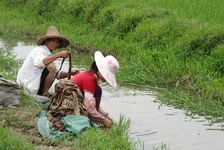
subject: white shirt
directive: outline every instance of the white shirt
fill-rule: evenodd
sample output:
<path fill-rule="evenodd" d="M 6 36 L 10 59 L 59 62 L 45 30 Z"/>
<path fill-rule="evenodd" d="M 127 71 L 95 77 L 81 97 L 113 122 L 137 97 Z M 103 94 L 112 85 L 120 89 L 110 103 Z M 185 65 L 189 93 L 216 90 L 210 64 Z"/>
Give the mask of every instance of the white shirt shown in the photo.
<path fill-rule="evenodd" d="M 40 46 L 33 48 L 25 60 L 23 64 L 18 73 L 17 78 L 17 83 L 27 88 L 31 93 L 36 94 L 37 94 L 38 90 L 39 90 L 41 75 L 43 71 L 46 66 L 43 63 L 43 59 L 51 55 L 51 53 L 47 46 L 43 45 L 44 46 Z"/>

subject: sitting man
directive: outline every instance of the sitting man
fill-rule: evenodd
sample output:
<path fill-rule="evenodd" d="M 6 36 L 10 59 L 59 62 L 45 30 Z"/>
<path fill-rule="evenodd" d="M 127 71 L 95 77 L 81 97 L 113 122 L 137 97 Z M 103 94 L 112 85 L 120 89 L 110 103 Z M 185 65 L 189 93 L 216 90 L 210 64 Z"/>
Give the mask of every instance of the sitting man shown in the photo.
<path fill-rule="evenodd" d="M 31 93 L 44 96 L 48 96 L 48 91 L 55 77 L 58 79 L 63 78 L 67 78 L 68 74 L 69 73 L 61 71 L 59 73 L 54 62 L 54 61 L 59 58 L 66 58 L 69 56 L 70 52 L 66 50 L 53 54 L 52 53 L 55 49 L 60 48 L 66 47 L 70 44 L 69 40 L 64 37 L 60 35 L 59 31 L 54 26 L 50 26 L 46 34 L 38 39 L 37 42 L 38 46 L 33 49 L 32 50 L 27 57 L 19 71 L 17 77 L 17 83 L 27 88 Z"/>

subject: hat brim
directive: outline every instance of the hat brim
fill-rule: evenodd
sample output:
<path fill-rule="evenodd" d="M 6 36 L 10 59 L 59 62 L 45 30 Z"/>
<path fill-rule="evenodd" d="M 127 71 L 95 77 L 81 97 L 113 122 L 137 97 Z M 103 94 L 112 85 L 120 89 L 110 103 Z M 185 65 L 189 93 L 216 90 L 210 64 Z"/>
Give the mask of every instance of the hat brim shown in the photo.
<path fill-rule="evenodd" d="M 68 39 L 62 36 L 58 36 L 52 35 L 53 36 L 49 35 L 44 36 L 40 37 L 37 41 L 37 45 L 43 45 L 43 44 L 45 40 L 55 38 L 60 40 L 61 42 L 59 48 L 67 47 L 70 43 Z"/>
<path fill-rule="evenodd" d="M 97 51 L 96 53 L 95 51 L 94 58 L 94 59 L 96 63 L 98 69 L 101 74 L 104 78 L 111 86 L 116 87 L 117 87 L 116 77 L 115 74 L 108 70 L 107 62 L 105 62 L 105 58 L 102 54 L 101 52 Z"/>

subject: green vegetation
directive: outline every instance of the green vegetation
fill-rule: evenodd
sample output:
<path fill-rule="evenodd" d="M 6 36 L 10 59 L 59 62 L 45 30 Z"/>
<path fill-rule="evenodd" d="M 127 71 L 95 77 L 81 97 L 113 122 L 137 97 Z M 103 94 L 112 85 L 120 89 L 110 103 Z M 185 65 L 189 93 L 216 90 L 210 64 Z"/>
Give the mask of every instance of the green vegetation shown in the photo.
<path fill-rule="evenodd" d="M 180 17 L 184 18 L 197 20 L 204 23 L 219 23 L 223 24 L 224 23 L 222 17 L 224 13 L 224 10 L 222 9 L 224 6 L 224 5 L 221 0 L 216 0 L 212 1 L 208 0 L 196 0 L 198 1 L 190 0 L 152 0 L 148 2 L 148 5 L 151 5 L 150 4 L 157 8 L 165 8 L 168 10 L 173 12 Z"/>
<path fill-rule="evenodd" d="M 128 134 L 130 122 L 129 120 L 125 120 L 125 118 L 121 116 L 119 122 L 116 126 L 113 126 L 110 130 L 106 131 L 106 133 L 101 130 L 97 129 L 91 129 L 84 133 L 79 135 L 77 141 L 74 143 L 73 148 L 76 149 L 83 149 L 87 150 L 92 149 L 97 149 L 102 150 L 106 148 L 108 148 L 112 150 L 114 149 L 119 150 L 126 150 L 135 149 L 136 146 L 134 141 L 126 139 L 128 138 Z"/>
<path fill-rule="evenodd" d="M 0 140 L 0 149 L 11 149 L 15 150 L 24 149 L 37 149 L 49 149 L 49 145 L 57 149 L 63 148 L 84 149 L 104 149 L 109 147 L 113 149 L 128 149 L 132 150 L 137 149 L 136 145 L 138 143 L 128 137 L 128 133 L 130 128 L 130 120 L 126 120 L 122 115 L 119 121 L 113 126 L 109 129 L 104 129 L 92 128 L 85 131 L 80 134 L 76 137 L 68 136 L 62 137 L 56 140 L 52 141 L 42 138 L 37 132 L 37 122 L 38 116 L 42 108 L 34 101 L 32 97 L 23 92 L 22 92 L 21 96 L 22 102 L 22 106 L 16 109 L 5 108 L 1 108 L 0 111 L 1 115 L 0 116 L 0 138 L 4 140 Z M 10 128 L 17 132 L 15 137 L 12 131 L 8 131 Z"/>
<path fill-rule="evenodd" d="M 217 118 L 224 115 L 224 69 L 223 65 L 224 59 L 224 44 L 223 21 L 222 17 L 224 14 L 222 0 L 200 0 L 196 1 L 190 0 L 138 0 L 140 1 L 128 0 L 124 1 L 118 0 L 95 0 L 93 1 L 85 0 L 3 0 L 0 3 L 0 35 L 22 36 L 26 38 L 35 38 L 45 33 L 48 26 L 53 25 L 59 27 L 62 33 L 71 40 L 72 45 L 70 47 L 74 55 L 74 59 L 77 65 L 81 65 L 86 64 L 86 59 L 80 60 L 80 56 L 91 56 L 95 50 L 99 49 L 106 54 L 111 54 L 116 56 L 120 62 L 121 68 L 118 74 L 118 79 L 120 84 L 134 83 L 170 89 L 163 93 L 163 102 L 178 108 L 183 108 L 192 113 L 197 113 L 203 115 L 210 115 Z"/>
<path fill-rule="evenodd" d="M 0 140 L 1 138 L 0 143 L 0 149 L 5 149 L 10 150 L 8 149 L 19 150 L 23 149 L 26 150 L 31 150 L 35 148 L 29 143 L 24 141 L 26 140 L 20 136 L 21 135 L 16 134 L 7 128 L 1 127 L 0 125 Z"/>
<path fill-rule="evenodd" d="M 0 141 L 0 149 L 6 149 L 21 150 L 19 149 L 29 150 L 34 149 L 34 145 L 38 149 L 45 146 L 53 146 L 57 148 L 64 147 L 72 147 L 75 149 L 104 149 L 109 147 L 113 149 L 132 149 L 136 149 L 136 142 L 128 138 L 128 133 L 130 126 L 130 120 L 126 120 L 122 115 L 119 121 L 110 129 L 102 130 L 95 128 L 90 129 L 82 133 L 77 137 L 73 137 L 69 136 L 60 138 L 55 141 L 50 141 L 47 139 L 43 139 L 38 135 L 37 130 L 37 121 L 38 115 L 41 110 L 41 105 L 37 104 L 32 96 L 21 90 L 21 101 L 22 107 L 15 109 L 0 108 L 0 139 L 4 139 Z M 1 49 L 0 51 L 0 71 L 5 78 L 15 80 L 18 71 L 18 67 L 21 62 L 13 58 L 15 57 L 11 55 L 5 55 Z M 12 128 L 19 133 L 14 133 L 8 129 Z M 23 136 L 22 138 L 21 133 Z"/>
<path fill-rule="evenodd" d="M 38 116 L 41 110 L 41 106 L 35 101 L 33 97 L 22 90 L 21 93 L 21 102 L 22 106 L 16 109 L 4 108 L 0 108 L 0 139 L 4 139 L 0 141 L 0 149 L 9 149 L 18 150 L 22 149 L 26 150 L 37 149 L 42 148 L 48 149 L 48 146 L 52 146 L 58 149 L 67 147 L 77 149 L 103 149 L 108 148 L 108 146 L 112 149 L 118 149 L 122 150 L 124 149 L 128 149 L 132 150 L 137 149 L 136 144 L 138 143 L 128 137 L 128 133 L 130 128 L 130 120 L 126 120 L 122 115 L 119 121 L 109 129 L 102 130 L 95 128 L 90 129 L 80 134 L 76 137 L 66 136 L 53 141 L 46 139 L 42 139 L 37 132 L 37 122 Z M 15 60 L 13 56 L 9 55 L 4 55 L 0 49 L 0 70 L 3 74 L 4 78 L 15 80 L 18 71 L 18 67 L 21 62 L 19 60 Z M 10 128 L 17 132 L 19 133 L 16 133 L 10 130 Z"/>
<path fill-rule="evenodd" d="M 4 76 L 4 78 L 9 79 L 14 79 L 16 78 L 16 74 L 17 74 L 20 62 L 15 60 L 15 57 L 11 55 L 8 55 L 4 54 L 2 50 L 0 48 L 0 75 Z"/>
<path fill-rule="evenodd" d="M 90 57 L 95 50 L 99 49 L 106 54 L 111 54 L 116 56 L 121 64 L 121 68 L 118 74 L 118 79 L 120 84 L 134 83 L 171 89 L 165 97 L 175 96 L 169 99 L 165 99 L 164 102 L 179 108 L 183 108 L 195 112 L 206 115 L 212 115 L 217 117 L 224 114 L 224 109 L 223 105 L 224 101 L 223 82 L 224 77 L 223 58 L 224 54 L 223 49 L 223 45 L 224 37 L 222 24 L 222 3 L 218 0 L 211 2 L 208 0 L 192 1 L 180 0 L 169 1 L 159 0 L 143 0 L 137 1 L 129 0 L 124 2 L 119 0 L 96 0 L 92 1 L 82 0 L 72 1 L 74 0 L 35 0 L 4 0 L 0 3 L 1 13 L 0 20 L 2 23 L 0 26 L 0 34 L 3 36 L 7 35 L 20 36 L 27 38 L 35 38 L 45 33 L 48 26 L 54 25 L 60 28 L 61 32 L 71 40 L 70 50 L 74 52 L 74 59 L 77 65 L 81 65 L 86 64 L 86 53 Z M 206 109 L 212 103 L 216 109 Z M 80 55 L 85 57 L 84 59 L 80 61 Z"/>

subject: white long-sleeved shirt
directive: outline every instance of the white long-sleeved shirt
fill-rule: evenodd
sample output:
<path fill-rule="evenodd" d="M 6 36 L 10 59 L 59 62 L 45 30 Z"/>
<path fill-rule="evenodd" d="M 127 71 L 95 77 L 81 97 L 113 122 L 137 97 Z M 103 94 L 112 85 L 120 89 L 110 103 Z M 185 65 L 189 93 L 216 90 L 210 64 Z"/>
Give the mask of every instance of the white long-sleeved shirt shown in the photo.
<path fill-rule="evenodd" d="M 47 46 L 43 45 L 41 46 L 35 47 L 35 48 L 31 50 L 31 51 L 25 60 L 23 64 L 18 73 L 17 78 L 17 83 L 27 88 L 31 93 L 36 94 L 37 94 L 38 90 L 39 90 L 40 82 L 41 75 L 43 71 L 46 66 L 43 63 L 43 59 L 51 55 L 51 53 Z"/>

